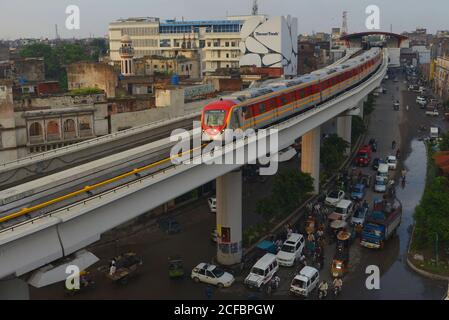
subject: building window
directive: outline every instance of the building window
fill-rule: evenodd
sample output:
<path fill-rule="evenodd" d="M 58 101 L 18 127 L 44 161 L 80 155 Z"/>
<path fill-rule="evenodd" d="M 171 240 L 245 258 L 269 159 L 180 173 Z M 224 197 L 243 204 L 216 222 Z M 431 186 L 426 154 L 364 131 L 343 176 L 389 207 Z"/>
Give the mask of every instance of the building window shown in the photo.
<path fill-rule="evenodd" d="M 42 136 L 43 133 L 41 124 L 37 122 L 35 122 L 30 125 L 29 132 L 30 136 L 36 137 L 37 136 Z"/>
<path fill-rule="evenodd" d="M 229 47 L 229 42 L 225 42 L 225 47 Z"/>
<path fill-rule="evenodd" d="M 211 47 L 211 42 L 207 42 L 207 47 Z"/>

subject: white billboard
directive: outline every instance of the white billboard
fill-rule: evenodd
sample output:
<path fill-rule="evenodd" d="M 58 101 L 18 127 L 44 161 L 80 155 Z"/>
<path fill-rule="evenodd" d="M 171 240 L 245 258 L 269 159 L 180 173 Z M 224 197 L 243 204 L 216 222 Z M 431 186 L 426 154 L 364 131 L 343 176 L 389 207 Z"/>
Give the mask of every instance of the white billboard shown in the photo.
<path fill-rule="evenodd" d="M 284 68 L 284 75 L 293 76 L 297 75 L 297 19 L 287 15 L 287 17 L 273 17 L 263 21 L 256 17 L 246 21 L 242 27 L 240 48 L 242 52 L 242 56 L 240 59 L 240 66 L 254 65 L 258 67 L 263 67 Z"/>

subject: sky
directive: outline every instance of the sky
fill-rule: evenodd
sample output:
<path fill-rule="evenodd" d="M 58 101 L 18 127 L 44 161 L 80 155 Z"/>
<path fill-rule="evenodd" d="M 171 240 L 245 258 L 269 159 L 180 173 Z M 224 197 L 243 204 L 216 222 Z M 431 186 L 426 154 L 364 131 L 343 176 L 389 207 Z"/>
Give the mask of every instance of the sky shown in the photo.
<path fill-rule="evenodd" d="M 33 38 L 55 38 L 55 24 L 58 24 L 59 35 L 64 38 L 99 36 L 106 36 L 109 23 L 119 18 L 150 16 L 166 19 L 204 20 L 209 19 L 220 19 L 230 15 L 250 14 L 253 0 L 66 0 L 0 0 L 0 39 Z M 259 12 L 271 16 L 285 15 L 289 14 L 298 18 L 298 33 L 329 32 L 332 27 L 341 27 L 342 12 L 347 10 L 349 33 L 366 31 L 365 22 L 367 15 L 364 9 L 369 5 L 377 5 L 380 9 L 380 29 L 389 32 L 391 23 L 393 32 L 413 31 L 417 27 L 425 27 L 432 33 L 444 29 L 449 29 L 449 0 L 288 0 L 259 0 Z M 67 16 L 65 12 L 68 5 L 77 5 L 80 10 L 80 30 L 69 30 L 64 27 Z"/>

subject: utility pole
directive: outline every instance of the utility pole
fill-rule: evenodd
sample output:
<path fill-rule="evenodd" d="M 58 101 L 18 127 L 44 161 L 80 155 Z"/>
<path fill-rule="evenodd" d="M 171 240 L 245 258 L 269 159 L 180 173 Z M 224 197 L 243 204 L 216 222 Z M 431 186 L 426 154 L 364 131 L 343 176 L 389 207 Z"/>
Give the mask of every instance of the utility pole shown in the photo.
<path fill-rule="evenodd" d="M 342 21 L 342 25 L 341 34 L 344 35 L 348 34 L 347 11 L 343 11 Z"/>

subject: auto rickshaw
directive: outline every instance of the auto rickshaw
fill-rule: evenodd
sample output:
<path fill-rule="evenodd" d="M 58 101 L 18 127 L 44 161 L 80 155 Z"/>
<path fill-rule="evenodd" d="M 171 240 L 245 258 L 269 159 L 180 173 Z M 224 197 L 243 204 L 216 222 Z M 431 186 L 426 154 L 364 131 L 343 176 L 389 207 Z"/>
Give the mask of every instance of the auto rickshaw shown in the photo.
<path fill-rule="evenodd" d="M 184 273 L 183 260 L 178 256 L 174 256 L 169 258 L 169 263 L 168 268 L 169 276 L 171 279 L 184 277 Z"/>
<path fill-rule="evenodd" d="M 337 243 L 336 252 L 333 259 L 332 263 L 331 272 L 333 277 L 341 277 L 348 271 L 349 255 L 350 240 L 351 234 L 346 231 L 340 231 L 337 235 Z"/>

